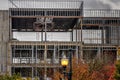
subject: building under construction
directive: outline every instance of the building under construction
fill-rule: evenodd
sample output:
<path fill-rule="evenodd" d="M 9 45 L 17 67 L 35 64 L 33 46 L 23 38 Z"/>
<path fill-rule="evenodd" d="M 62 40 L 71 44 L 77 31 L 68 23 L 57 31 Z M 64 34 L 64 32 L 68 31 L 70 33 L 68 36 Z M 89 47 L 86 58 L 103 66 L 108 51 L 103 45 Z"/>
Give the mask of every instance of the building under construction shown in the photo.
<path fill-rule="evenodd" d="M 20 73 L 22 77 L 30 77 L 32 78 L 37 77 L 42 78 L 45 80 L 47 80 L 47 78 L 51 78 L 51 73 L 54 73 L 56 69 L 60 68 L 60 61 L 64 53 L 68 58 L 69 53 L 69 49 L 72 49 L 73 56 L 74 56 L 78 59 L 85 60 L 83 61 L 88 61 L 91 59 L 97 58 L 102 59 L 108 63 L 114 63 L 114 62 L 117 58 L 117 53 L 119 49 L 120 37 L 120 10 L 102 9 L 84 9 L 83 6 L 84 6 L 83 1 L 77 0 L 9 0 L 9 10 L 1 10 L 0 13 L 0 71 L 1 73 L 5 73 L 9 72 L 11 74 L 16 73 Z"/>

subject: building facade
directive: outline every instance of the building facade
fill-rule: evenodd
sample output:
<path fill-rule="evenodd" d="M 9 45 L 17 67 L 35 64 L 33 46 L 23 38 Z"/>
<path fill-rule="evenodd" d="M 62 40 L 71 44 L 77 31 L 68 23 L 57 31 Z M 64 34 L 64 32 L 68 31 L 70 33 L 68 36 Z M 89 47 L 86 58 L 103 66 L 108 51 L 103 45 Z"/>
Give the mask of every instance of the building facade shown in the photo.
<path fill-rule="evenodd" d="M 112 64 L 117 58 L 117 53 L 119 49 L 120 35 L 119 36 L 120 30 L 120 10 L 95 9 L 84 9 L 83 6 L 83 1 L 76 0 L 74 1 L 70 0 L 70 1 L 65 0 L 57 1 L 54 0 L 50 1 L 44 0 L 46 1 L 36 0 L 27 0 L 21 1 L 11 0 L 10 3 L 10 7 L 8 11 L 0 11 L 0 23 L 1 21 L 0 30 L 0 52 L 0 57 L 1 61 L 0 66 L 0 71 L 3 73 L 9 72 L 11 74 L 16 73 L 20 73 L 22 77 L 30 77 L 32 78 L 37 77 L 42 78 L 46 80 L 47 78 L 51 78 L 52 73 L 53 73 L 62 66 L 60 66 L 60 61 L 64 53 L 68 58 L 69 54 L 69 49 L 72 49 L 73 56 L 77 58 L 85 61 L 89 61 L 90 59 L 94 59 L 96 58 L 101 59 L 108 63 Z"/>

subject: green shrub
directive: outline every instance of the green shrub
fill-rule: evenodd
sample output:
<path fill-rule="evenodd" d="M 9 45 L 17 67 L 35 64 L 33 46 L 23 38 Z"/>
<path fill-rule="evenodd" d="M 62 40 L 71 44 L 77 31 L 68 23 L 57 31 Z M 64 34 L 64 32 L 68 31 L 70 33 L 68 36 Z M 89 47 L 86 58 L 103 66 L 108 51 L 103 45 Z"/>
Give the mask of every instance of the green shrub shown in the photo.
<path fill-rule="evenodd" d="M 7 74 L 3 75 L 0 75 L 0 80 L 22 80 L 22 77 L 21 79 L 20 74 L 14 74 L 11 76 Z"/>

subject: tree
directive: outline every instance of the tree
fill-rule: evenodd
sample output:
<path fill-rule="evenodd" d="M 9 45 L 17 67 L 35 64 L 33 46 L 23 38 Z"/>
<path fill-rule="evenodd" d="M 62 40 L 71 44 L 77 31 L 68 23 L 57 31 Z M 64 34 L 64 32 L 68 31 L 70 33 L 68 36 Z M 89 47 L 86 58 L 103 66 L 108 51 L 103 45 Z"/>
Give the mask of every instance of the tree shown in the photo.
<path fill-rule="evenodd" d="M 114 76 L 114 77 L 116 80 L 120 80 L 120 60 L 118 60 L 115 66 L 116 66 L 116 70 Z"/>
<path fill-rule="evenodd" d="M 113 72 L 113 70 L 111 74 L 111 71 L 110 71 L 112 67 L 113 66 L 106 64 L 105 64 L 101 61 L 95 59 L 91 60 L 89 61 L 91 62 L 86 63 L 80 60 L 77 62 L 76 61 L 75 57 L 72 61 L 72 80 L 108 80 L 112 74 Z M 63 78 L 63 74 L 58 70 L 53 76 L 53 80 L 60 80 L 60 78 Z M 69 67 L 67 67 L 67 70 L 69 70 Z M 66 79 L 67 80 L 67 76 Z"/>

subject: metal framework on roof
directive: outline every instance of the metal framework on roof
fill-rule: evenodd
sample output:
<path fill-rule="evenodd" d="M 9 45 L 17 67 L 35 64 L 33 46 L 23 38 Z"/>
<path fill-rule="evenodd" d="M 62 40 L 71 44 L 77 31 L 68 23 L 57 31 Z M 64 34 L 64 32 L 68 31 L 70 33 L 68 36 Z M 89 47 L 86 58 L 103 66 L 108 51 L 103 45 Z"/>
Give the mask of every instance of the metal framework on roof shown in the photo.
<path fill-rule="evenodd" d="M 9 0 L 10 4 L 9 5 L 10 8 L 49 8 L 53 9 L 57 8 L 61 8 L 66 9 L 64 8 L 69 9 L 67 8 L 71 9 L 75 9 L 76 8 L 81 9 L 83 2 L 84 1 L 78 0 Z"/>
<path fill-rule="evenodd" d="M 73 0 L 75 1 L 71 0 L 63 0 L 65 1 L 61 0 L 43 0 L 45 1 L 41 0 L 11 0 L 9 1 L 10 3 L 10 7 L 11 15 L 16 16 L 81 16 L 82 14 L 83 5 L 83 1 L 77 0 Z"/>
<path fill-rule="evenodd" d="M 97 18 L 95 17 L 100 17 L 107 18 L 105 17 L 110 18 L 116 18 L 114 17 L 119 18 L 120 16 L 120 10 L 118 9 L 84 9 L 84 13 L 83 11 L 84 15 L 82 16 L 87 17 L 92 17 Z"/>

